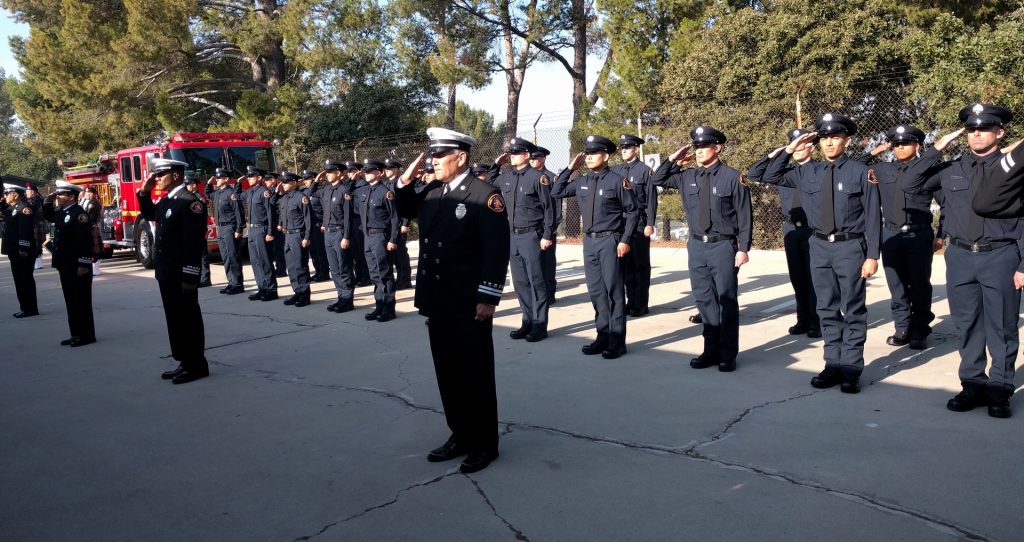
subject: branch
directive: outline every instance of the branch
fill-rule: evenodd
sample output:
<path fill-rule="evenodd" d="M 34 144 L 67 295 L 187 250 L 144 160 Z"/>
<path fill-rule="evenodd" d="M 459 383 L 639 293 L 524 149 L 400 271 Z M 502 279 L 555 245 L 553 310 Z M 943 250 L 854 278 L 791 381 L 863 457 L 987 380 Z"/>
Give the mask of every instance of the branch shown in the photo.
<path fill-rule="evenodd" d="M 599 98 L 599 93 L 604 90 L 611 71 L 613 51 L 610 45 L 609 49 L 601 69 L 599 72 L 593 88 L 587 98 L 592 106 L 596 104 Z"/>
<path fill-rule="evenodd" d="M 239 1 L 223 0 L 198 0 L 196 4 L 200 7 L 204 7 L 217 8 L 231 10 L 236 10 L 248 12 L 253 11 L 251 6 Z"/>
<path fill-rule="evenodd" d="M 190 93 L 185 93 L 170 95 L 168 95 L 168 98 L 173 99 L 177 99 L 190 98 L 198 96 L 209 95 L 232 92 L 236 92 L 238 91 L 226 90 L 209 90 L 205 91 L 201 91 Z"/>
<path fill-rule="evenodd" d="M 187 97 L 188 100 L 215 108 L 233 119 L 237 119 L 238 117 L 237 113 L 232 109 L 222 104 L 200 97 L 193 97 Z"/>
<path fill-rule="evenodd" d="M 266 90 L 270 90 L 270 88 L 267 84 L 253 80 L 237 78 L 218 78 L 216 79 L 204 79 L 183 83 L 175 86 L 168 89 L 168 92 L 176 92 L 190 87 L 213 84 L 234 83 L 240 83 L 253 86 L 259 86 Z"/>

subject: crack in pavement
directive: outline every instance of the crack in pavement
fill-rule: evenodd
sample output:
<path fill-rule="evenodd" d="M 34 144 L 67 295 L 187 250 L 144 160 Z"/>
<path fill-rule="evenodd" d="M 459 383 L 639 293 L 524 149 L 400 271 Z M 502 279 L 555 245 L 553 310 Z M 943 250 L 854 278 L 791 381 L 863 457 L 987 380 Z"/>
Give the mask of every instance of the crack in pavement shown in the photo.
<path fill-rule="evenodd" d="M 709 439 L 679 447 L 629 441 L 615 438 L 594 436 L 555 427 L 516 421 L 498 421 L 506 427 L 504 435 L 518 428 L 537 430 L 597 444 L 607 444 L 645 452 L 678 456 L 732 470 L 738 470 L 761 477 L 794 485 L 807 489 L 817 491 L 863 505 L 873 509 L 921 521 L 926 525 L 946 534 L 965 537 L 971 540 L 997 542 L 993 538 L 945 519 L 911 508 L 852 490 L 832 488 L 818 482 L 799 479 L 793 476 L 772 471 L 762 467 L 724 460 L 699 453 L 699 449 L 719 441 L 733 428 L 753 412 L 769 407 L 812 396 L 828 390 L 816 390 L 795 395 L 784 399 L 765 402 L 751 407 L 732 419 L 719 431 Z M 386 390 L 342 385 L 310 383 L 302 380 L 282 378 L 275 373 L 268 372 L 259 376 L 274 382 L 303 385 L 325 389 L 333 389 L 369 393 L 400 402 L 408 408 L 443 415 L 443 410 L 418 404 L 407 396 Z"/>
<path fill-rule="evenodd" d="M 493 515 L 503 523 L 514 535 L 517 540 L 529 542 L 529 538 L 520 530 L 512 525 L 508 520 L 498 513 L 494 505 L 476 480 L 468 475 L 464 475 L 472 484 L 477 492 L 490 509 Z"/>
<path fill-rule="evenodd" d="M 268 320 L 271 322 L 281 324 L 315 328 L 323 327 L 329 324 L 310 324 L 299 322 L 283 320 L 266 314 L 250 313 L 221 312 L 215 311 L 205 311 L 204 309 L 203 314 L 208 315 L 233 316 L 247 318 L 260 318 Z"/>
<path fill-rule="evenodd" d="M 401 489 L 389 500 L 385 502 L 365 508 L 361 511 L 339 520 L 323 526 L 317 533 L 294 538 L 292 542 L 297 542 L 310 540 L 323 534 L 330 529 L 336 526 L 358 518 L 367 514 L 373 511 L 385 508 L 397 503 L 403 493 L 421 487 L 425 487 L 460 473 L 456 467 L 451 471 L 427 480 L 414 483 Z"/>

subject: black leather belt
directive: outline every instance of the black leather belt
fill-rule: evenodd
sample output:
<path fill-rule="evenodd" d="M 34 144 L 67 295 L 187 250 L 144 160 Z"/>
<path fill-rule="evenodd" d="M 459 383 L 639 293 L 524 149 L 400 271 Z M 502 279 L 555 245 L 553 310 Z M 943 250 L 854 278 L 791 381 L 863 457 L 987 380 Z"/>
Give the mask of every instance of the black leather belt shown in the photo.
<path fill-rule="evenodd" d="M 826 234 L 816 231 L 813 233 L 817 238 L 828 241 L 830 243 L 850 240 L 855 239 L 860 239 L 864 237 L 863 233 L 843 233 L 839 232 L 830 234 Z"/>
<path fill-rule="evenodd" d="M 735 237 L 731 236 L 719 235 L 701 235 L 693 234 L 691 239 L 699 240 L 706 243 L 711 243 L 720 241 L 725 240 L 735 240 Z"/>
<path fill-rule="evenodd" d="M 1013 244 L 1016 241 L 995 241 L 987 243 L 972 243 L 951 237 L 950 238 L 950 243 L 957 247 L 974 253 L 987 252 Z"/>
<path fill-rule="evenodd" d="M 338 226 L 325 226 L 325 230 L 332 233 L 335 232 L 341 231 L 342 227 Z"/>
<path fill-rule="evenodd" d="M 613 231 L 604 231 L 600 232 L 588 232 L 584 235 L 589 238 L 601 238 L 610 236 L 615 234 L 619 232 Z"/>
<path fill-rule="evenodd" d="M 297 233 L 301 233 L 305 230 L 302 228 L 298 228 L 296 229 L 287 229 L 286 228 L 285 233 L 292 234 Z"/>
<path fill-rule="evenodd" d="M 898 231 L 904 233 L 915 231 L 930 230 L 932 225 L 928 224 L 905 224 L 901 226 L 889 223 L 885 223 L 885 227 L 890 230 Z"/>
<path fill-rule="evenodd" d="M 218 224 L 218 227 L 234 227 L 235 223 L 233 222 L 231 223 L 226 223 Z"/>
<path fill-rule="evenodd" d="M 389 229 L 383 228 L 367 228 L 367 233 L 372 234 L 378 234 L 387 233 Z"/>
<path fill-rule="evenodd" d="M 249 229 L 250 228 L 265 228 L 265 225 L 263 224 L 251 224 L 252 223 L 248 224 Z"/>
<path fill-rule="evenodd" d="M 521 234 L 532 233 L 540 231 L 540 228 L 535 226 L 536 227 L 518 228 L 513 228 L 512 230 L 513 234 L 517 234 L 517 235 Z"/>

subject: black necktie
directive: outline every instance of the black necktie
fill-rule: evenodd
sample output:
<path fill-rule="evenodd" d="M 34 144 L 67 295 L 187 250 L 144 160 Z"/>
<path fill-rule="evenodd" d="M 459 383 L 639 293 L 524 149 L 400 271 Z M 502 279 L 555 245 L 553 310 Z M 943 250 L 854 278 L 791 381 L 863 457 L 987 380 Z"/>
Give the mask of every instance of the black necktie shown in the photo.
<path fill-rule="evenodd" d="M 909 223 L 909 219 L 907 211 L 907 206 L 906 193 L 902 188 L 902 179 L 906 172 L 907 166 L 902 164 L 898 169 L 897 182 L 894 188 L 893 203 L 895 212 L 892 216 L 897 219 L 896 224 L 901 226 Z"/>
<path fill-rule="evenodd" d="M 830 163 L 826 164 L 826 172 L 822 191 L 821 226 L 822 232 L 828 234 L 835 232 L 836 228 L 834 210 L 834 164 Z"/>
<path fill-rule="evenodd" d="M 975 213 L 968 204 L 967 208 L 969 214 L 967 228 L 967 234 L 970 241 L 979 241 L 984 235 L 984 218 Z M 981 181 L 983 166 L 972 158 L 967 158 L 967 164 L 969 169 L 967 172 L 973 186 Z"/>
<path fill-rule="evenodd" d="M 289 214 L 290 198 L 291 194 L 290 194 L 284 198 L 284 208 L 282 220 L 282 226 L 286 233 L 289 228 L 288 216 Z"/>
<path fill-rule="evenodd" d="M 442 193 L 442 197 L 445 197 L 450 191 L 450 185 L 449 183 L 445 183 Z"/>
<path fill-rule="evenodd" d="M 368 187 L 363 209 L 362 217 L 363 229 L 364 233 L 368 235 L 368 224 L 369 206 L 373 191 L 373 186 Z"/>
<path fill-rule="evenodd" d="M 584 228 L 587 233 L 590 233 L 594 223 L 594 217 L 595 205 L 598 194 L 597 193 L 597 188 L 598 184 L 596 181 L 596 176 L 587 176 L 587 181 L 594 180 L 595 182 L 590 182 L 590 188 L 588 191 L 587 211 L 584 218 Z"/>
<path fill-rule="evenodd" d="M 512 189 L 513 187 L 512 201 L 510 202 L 509 213 L 509 219 L 510 223 L 514 228 L 515 223 L 516 201 L 517 203 L 518 188 L 520 180 L 520 170 L 513 173 L 514 180 Z"/>
<path fill-rule="evenodd" d="M 699 189 L 699 204 L 700 212 L 698 228 L 700 234 L 707 234 L 711 228 L 711 189 L 709 172 L 705 170 L 701 172 L 701 177 Z"/>

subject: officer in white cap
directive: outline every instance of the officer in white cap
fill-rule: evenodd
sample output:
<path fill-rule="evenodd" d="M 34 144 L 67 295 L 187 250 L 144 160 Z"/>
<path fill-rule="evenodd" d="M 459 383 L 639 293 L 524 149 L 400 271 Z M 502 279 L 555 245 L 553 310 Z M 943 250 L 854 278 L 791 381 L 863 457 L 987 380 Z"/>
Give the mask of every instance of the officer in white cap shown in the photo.
<path fill-rule="evenodd" d="M 61 341 L 61 345 L 79 347 L 96 342 L 92 302 L 92 265 L 95 258 L 92 220 L 89 214 L 76 200 L 82 188 L 58 179 L 54 193 L 47 197 L 42 207 L 42 214 L 54 227 L 54 236 L 52 241 L 53 265 L 58 271 L 67 311 L 70 337 Z"/>
<path fill-rule="evenodd" d="M 177 368 L 162 374 L 162 378 L 170 380 L 175 384 L 188 383 L 209 375 L 209 367 L 204 355 L 205 341 L 203 319 L 198 300 L 198 288 L 202 267 L 202 256 L 206 247 L 207 207 L 199 197 L 185 188 L 184 180 L 187 163 L 175 160 L 159 158 L 152 161 L 150 175 L 137 193 L 141 217 L 156 224 L 154 243 L 155 259 L 155 273 L 163 303 L 172 355 L 179 364 Z M 158 202 L 154 203 L 150 194 L 155 187 L 166 193 Z"/>
<path fill-rule="evenodd" d="M 471 147 L 477 142 L 472 137 L 444 128 L 431 128 L 426 132 L 431 141 L 429 151 L 436 181 L 417 189 L 413 177 L 426 156 L 422 153 L 407 169 L 396 185 L 395 203 L 400 217 L 419 220 L 420 245 L 415 305 L 430 321 L 428 331 L 440 394 L 451 436 L 446 443 L 428 454 L 428 461 L 441 462 L 468 455 L 460 467 L 463 473 L 475 472 L 487 467 L 498 455 L 498 426 L 492 331 L 492 317 L 501 297 L 509 262 L 510 238 L 505 202 L 499 189 L 472 177 L 469 172 Z"/>
<path fill-rule="evenodd" d="M 36 287 L 33 276 L 33 267 L 38 251 L 37 245 L 35 212 L 25 200 L 25 187 L 16 184 L 4 183 L 3 188 L 4 200 L 3 211 L 5 215 L 2 248 L 2 253 L 9 257 L 13 277 L 20 306 L 20 311 L 14 314 L 15 319 L 39 315 L 36 293 Z"/>

